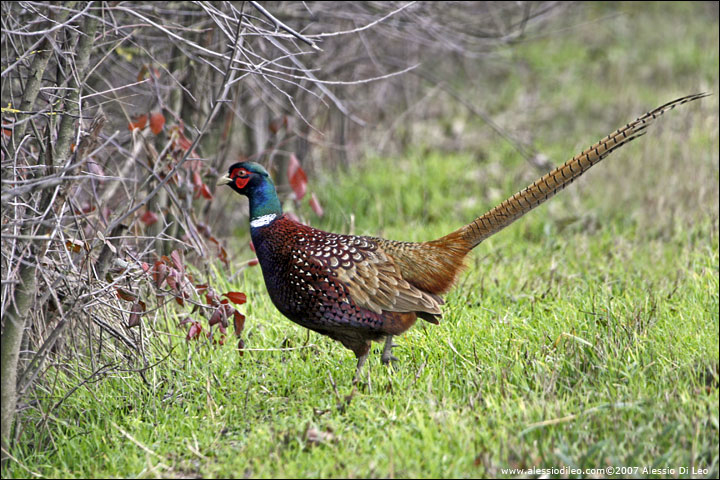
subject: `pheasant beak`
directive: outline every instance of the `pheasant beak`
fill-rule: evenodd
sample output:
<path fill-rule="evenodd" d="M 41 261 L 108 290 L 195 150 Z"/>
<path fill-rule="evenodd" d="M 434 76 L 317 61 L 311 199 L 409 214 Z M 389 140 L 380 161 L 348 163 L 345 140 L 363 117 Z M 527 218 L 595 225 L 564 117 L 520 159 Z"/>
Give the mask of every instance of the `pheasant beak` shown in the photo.
<path fill-rule="evenodd" d="M 232 183 L 233 180 L 226 174 L 218 180 L 217 185 L 219 186 L 226 185 Z"/>

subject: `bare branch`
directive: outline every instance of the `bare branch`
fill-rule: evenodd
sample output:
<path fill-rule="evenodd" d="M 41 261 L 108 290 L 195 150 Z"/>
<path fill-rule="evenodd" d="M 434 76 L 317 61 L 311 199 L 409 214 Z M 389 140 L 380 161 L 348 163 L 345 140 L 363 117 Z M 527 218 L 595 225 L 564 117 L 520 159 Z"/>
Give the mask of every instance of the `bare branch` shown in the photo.
<path fill-rule="evenodd" d="M 252 5 L 275 24 L 276 28 L 281 28 L 295 37 L 309 45 L 313 48 L 318 51 L 323 51 L 313 41 L 306 37 L 300 34 L 280 21 L 255 1 L 248 2 Z"/>

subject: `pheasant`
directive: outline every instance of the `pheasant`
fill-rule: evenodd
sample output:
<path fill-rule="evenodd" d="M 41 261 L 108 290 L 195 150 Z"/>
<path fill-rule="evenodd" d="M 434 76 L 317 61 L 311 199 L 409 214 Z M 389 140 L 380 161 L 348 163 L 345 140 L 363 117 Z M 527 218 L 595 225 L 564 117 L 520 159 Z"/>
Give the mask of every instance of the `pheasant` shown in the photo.
<path fill-rule="evenodd" d="M 251 235 L 270 298 L 278 310 L 293 322 L 338 341 L 355 353 L 357 360 L 352 396 L 372 341 L 386 340 L 381 359 L 386 364 L 395 359 L 392 355 L 392 337 L 403 333 L 413 326 L 418 317 L 436 325 L 441 317 L 442 297 L 455 283 L 468 253 L 485 239 L 507 226 L 557 193 L 615 150 L 644 134 L 647 127 L 660 116 L 678 106 L 709 95 L 702 93 L 683 97 L 656 108 L 609 135 L 463 227 L 438 239 L 420 243 L 394 241 L 381 238 L 330 233 L 296 222 L 283 212 L 273 183 L 267 171 L 260 164 L 249 162 L 234 163 L 218 182 L 249 198 Z"/>

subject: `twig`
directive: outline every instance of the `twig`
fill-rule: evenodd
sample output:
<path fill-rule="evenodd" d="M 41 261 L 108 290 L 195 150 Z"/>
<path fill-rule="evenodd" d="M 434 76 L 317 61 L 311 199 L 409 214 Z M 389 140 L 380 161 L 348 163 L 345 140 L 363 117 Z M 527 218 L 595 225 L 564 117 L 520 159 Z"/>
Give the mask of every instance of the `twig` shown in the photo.
<path fill-rule="evenodd" d="M 201 128 L 197 131 L 197 135 L 188 149 L 180 161 L 176 163 L 172 169 L 143 200 L 130 209 L 125 213 L 114 220 L 109 228 L 111 230 L 121 223 L 124 219 L 136 212 L 151 200 L 177 172 L 190 157 L 202 137 L 225 99 L 233 79 L 235 70 L 232 67 L 233 62 L 239 53 L 240 49 L 239 34 L 236 40 L 232 57 L 228 59 L 228 63 L 222 85 L 220 87 L 221 94 L 215 98 L 211 111 L 207 116 Z M 227 57 L 221 54 L 222 58 L 227 58 Z M 240 22 L 237 27 L 240 28 Z"/>
<path fill-rule="evenodd" d="M 5 31 L 3 34 L 15 36 L 44 36 L 50 33 L 52 33 L 64 27 L 70 27 L 70 24 L 76 19 L 84 15 L 92 5 L 93 2 L 86 2 L 87 4 L 84 9 L 69 19 L 63 20 L 55 25 L 55 26 L 48 29 L 38 30 L 40 31 L 25 32 L 14 30 Z M 75 2 L 71 2 L 73 3 L 65 7 L 68 11 L 73 8 Z"/>
<path fill-rule="evenodd" d="M 393 11 L 384 16 L 369 23 L 361 27 L 350 30 L 327 33 L 322 33 L 318 34 L 310 35 L 310 37 L 324 38 L 350 34 L 354 33 L 358 33 L 373 27 L 378 24 L 411 6 L 417 3 L 416 1 L 412 1 L 405 4 Z"/>
<path fill-rule="evenodd" d="M 51 333 L 46 339 L 38 352 L 33 357 L 28 366 L 24 369 L 23 373 L 19 376 L 18 383 L 18 396 L 22 397 L 26 389 L 31 385 L 42 366 L 48 350 L 54 345 L 69 322 L 63 318 Z M 37 368 L 35 366 L 37 361 Z"/>
<path fill-rule="evenodd" d="M 104 374 L 106 370 L 109 370 L 117 366 L 117 364 L 110 363 L 112 364 L 107 364 L 95 370 L 89 377 L 85 379 L 66 393 L 64 397 L 54 404 L 54 406 L 50 409 L 49 413 L 55 410 L 66 400 L 79 388 L 87 383 L 93 378 L 98 375 Z"/>
<path fill-rule="evenodd" d="M 276 348 L 243 348 L 243 352 L 252 351 L 262 352 L 265 351 L 290 351 L 303 349 L 310 348 L 317 348 L 317 344 L 309 344 L 305 345 L 296 347 Z"/>
<path fill-rule="evenodd" d="M 639 405 L 643 402 L 617 402 L 615 403 L 607 403 L 590 408 L 582 412 L 577 413 L 558 418 L 541 421 L 531 424 L 520 432 L 518 436 L 522 436 L 536 429 L 558 424 L 570 422 L 581 416 L 591 414 L 607 408 L 631 408 Z"/>
<path fill-rule="evenodd" d="M 448 339 L 446 342 L 450 347 L 453 352 L 469 365 L 473 367 L 473 368 L 477 368 L 477 365 L 475 365 L 456 350 L 456 349 L 450 340 Z"/>
<path fill-rule="evenodd" d="M 494 122 L 490 115 L 486 112 L 477 107 L 468 101 L 453 89 L 449 87 L 428 72 L 418 70 L 415 74 L 435 85 L 440 85 L 443 91 L 467 108 L 473 114 L 477 116 L 481 119 L 494 131 L 501 137 L 507 141 L 511 146 L 514 149 L 530 163 L 535 164 L 530 160 L 535 157 L 536 153 L 528 149 L 518 140 Z"/>
<path fill-rule="evenodd" d="M 3 458 L 8 458 L 12 460 L 17 463 L 20 467 L 32 475 L 36 477 L 43 477 L 43 475 L 39 473 L 35 472 L 31 470 L 27 467 L 15 457 L 8 452 L 3 446 L 2 448 L 2 454 Z"/>
<path fill-rule="evenodd" d="M 133 350 L 138 352 L 138 347 L 126 337 L 111 326 L 102 320 L 95 314 L 91 313 L 91 317 L 93 320 L 93 322 L 106 331 L 112 336 L 123 342 L 127 346 Z"/>
<path fill-rule="evenodd" d="M 255 7 L 259 11 L 270 20 L 271 20 L 276 27 L 286 31 L 295 37 L 309 45 L 314 49 L 318 51 L 323 51 L 313 41 L 297 32 L 279 20 L 264 8 L 255 1 L 248 2 Z"/>
<path fill-rule="evenodd" d="M 355 122 L 362 126 L 366 125 L 366 122 L 353 114 L 349 111 L 333 92 L 332 92 L 309 71 L 300 61 L 296 56 L 291 56 L 290 60 L 303 71 L 305 71 L 310 80 L 312 80 L 322 92 L 330 98 L 330 99 L 342 113 Z M 278 48 L 283 49 L 282 45 L 278 41 L 271 37 L 269 37 L 269 41 Z"/>
<path fill-rule="evenodd" d="M 342 398 L 339 393 L 336 382 L 334 380 L 330 372 L 328 370 L 328 376 L 332 386 L 335 394 L 338 401 L 338 405 L 342 403 Z"/>
<path fill-rule="evenodd" d="M 417 383 L 417 382 L 421 375 L 427 363 L 427 360 L 424 360 L 417 372 L 414 379 L 414 384 Z"/>
<path fill-rule="evenodd" d="M 140 442 L 114 422 L 111 422 L 113 426 L 123 434 L 123 435 L 140 448 L 147 453 L 156 457 L 160 459 L 164 458 Z M 158 464 L 164 468 L 169 469 L 169 467 L 161 462 Z"/>

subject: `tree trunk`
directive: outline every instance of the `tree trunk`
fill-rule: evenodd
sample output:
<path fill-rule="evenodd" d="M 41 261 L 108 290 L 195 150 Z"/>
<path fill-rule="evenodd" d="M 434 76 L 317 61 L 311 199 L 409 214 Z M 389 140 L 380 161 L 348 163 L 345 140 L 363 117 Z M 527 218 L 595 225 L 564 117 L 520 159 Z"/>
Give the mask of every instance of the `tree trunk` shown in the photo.
<path fill-rule="evenodd" d="M 4 461 L 10 448 L 12 430 L 17 402 L 17 381 L 19 354 L 30 310 L 35 300 L 37 267 L 31 257 L 28 262 L 20 266 L 19 281 L 14 293 L 14 301 L 8 309 L 1 340 L 2 350 L 0 357 L 1 390 L 0 401 L 0 435 L 2 447 L 2 460 Z M 53 155 L 48 154 L 48 158 L 53 158 L 57 164 L 63 165 L 70 153 L 70 146 L 73 136 L 75 121 L 79 112 L 80 86 L 77 82 L 71 81 L 70 86 L 65 104 L 66 113 L 63 117 Z M 97 20 L 91 16 L 85 16 L 83 28 L 84 35 L 80 37 L 77 47 L 76 68 L 80 83 L 87 70 L 97 24 Z M 27 103 L 32 107 L 35 102 L 39 88 L 39 84 L 31 90 L 26 89 L 23 96 L 23 105 Z M 34 78 L 41 79 L 48 63 L 47 59 L 41 58 L 41 62 L 34 71 Z M 38 254 L 30 247 L 28 255 L 32 257 Z M 49 40 L 45 49 L 52 51 Z M 50 196 L 43 195 L 41 204 Z"/>

